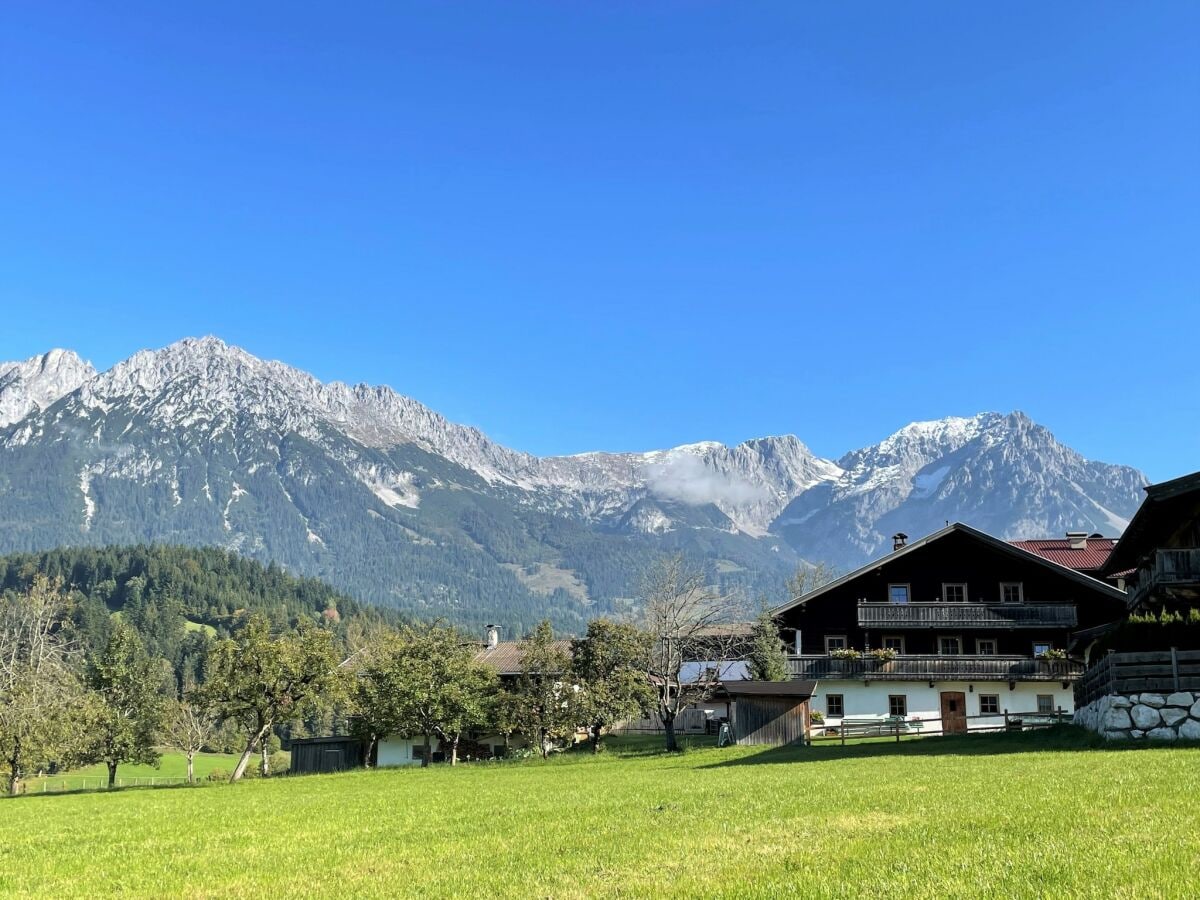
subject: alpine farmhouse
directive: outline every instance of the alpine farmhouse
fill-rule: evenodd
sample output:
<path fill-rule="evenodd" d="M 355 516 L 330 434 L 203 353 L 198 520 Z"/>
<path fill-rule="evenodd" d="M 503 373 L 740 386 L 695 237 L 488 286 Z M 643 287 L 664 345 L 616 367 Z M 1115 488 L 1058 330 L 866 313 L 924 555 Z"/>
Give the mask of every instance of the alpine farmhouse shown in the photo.
<path fill-rule="evenodd" d="M 892 553 L 773 610 L 792 651 L 788 661 L 790 677 L 818 682 L 810 708 L 823 716 L 826 729 L 872 722 L 902 723 L 904 730 L 918 728 L 925 733 L 955 733 L 1004 727 L 1011 719 L 1064 716 L 1074 709 L 1073 685 L 1085 669 L 1082 661 L 1067 656 L 1072 633 L 1120 619 L 1127 596 L 1112 585 L 958 522 L 910 544 L 899 534 Z"/>

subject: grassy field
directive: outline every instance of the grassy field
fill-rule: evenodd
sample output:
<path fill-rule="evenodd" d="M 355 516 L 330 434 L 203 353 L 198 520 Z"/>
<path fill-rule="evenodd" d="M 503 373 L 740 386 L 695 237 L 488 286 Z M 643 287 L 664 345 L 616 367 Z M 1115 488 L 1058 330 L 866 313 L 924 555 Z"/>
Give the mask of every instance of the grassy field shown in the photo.
<path fill-rule="evenodd" d="M 35 778 L 29 780 L 27 784 L 28 794 L 42 792 L 44 788 L 51 791 L 94 789 L 102 785 L 107 780 L 107 767 L 103 764 L 97 764 L 62 774 L 41 779 Z M 118 778 L 120 782 L 128 784 L 150 778 L 157 779 L 174 778 L 185 779 L 187 774 L 186 758 L 181 752 L 167 751 L 162 754 L 159 769 L 146 765 L 121 765 L 118 769 Z M 206 778 L 213 770 L 231 772 L 240 757 L 236 754 L 198 753 L 195 759 L 195 775 L 198 780 Z M 252 761 L 257 765 L 257 757 Z"/>
<path fill-rule="evenodd" d="M 1080 731 L 1059 731 L 769 751 L 705 748 L 667 757 L 632 738 L 597 758 L 571 754 L 561 759 L 277 779 L 241 784 L 12 799 L 0 807 L 0 893 L 44 896 L 506 896 L 519 897 L 648 896 L 1192 897 L 1200 895 L 1200 749 L 1101 747 Z"/>

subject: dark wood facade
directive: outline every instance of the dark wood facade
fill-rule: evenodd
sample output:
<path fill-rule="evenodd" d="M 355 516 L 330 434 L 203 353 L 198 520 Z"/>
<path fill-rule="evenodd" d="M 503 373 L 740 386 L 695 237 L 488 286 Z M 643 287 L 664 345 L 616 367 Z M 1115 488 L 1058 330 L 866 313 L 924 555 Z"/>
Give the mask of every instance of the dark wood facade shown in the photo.
<path fill-rule="evenodd" d="M 290 746 L 291 762 L 289 771 L 293 774 L 309 774 L 337 772 L 362 767 L 366 761 L 366 748 L 364 742 L 356 738 L 343 736 L 292 740 Z"/>
<path fill-rule="evenodd" d="M 958 523 L 900 550 L 776 610 L 785 639 L 793 649 L 792 674 L 803 678 L 1054 680 L 1075 679 L 1083 667 L 1068 660 L 1036 659 L 1039 652 L 1067 650 L 1072 632 L 1115 621 L 1124 609 L 1124 595 L 1117 589 Z M 839 645 L 865 654 L 861 660 L 838 660 L 829 651 Z M 877 660 L 865 656 L 869 650 L 894 649 L 896 660 Z"/>
<path fill-rule="evenodd" d="M 1124 572 L 1129 586 L 1129 605 L 1131 609 L 1159 607 L 1185 609 L 1200 602 L 1200 472 L 1145 488 L 1147 497 L 1114 549 L 1105 566 L 1105 573 L 1111 577 Z"/>

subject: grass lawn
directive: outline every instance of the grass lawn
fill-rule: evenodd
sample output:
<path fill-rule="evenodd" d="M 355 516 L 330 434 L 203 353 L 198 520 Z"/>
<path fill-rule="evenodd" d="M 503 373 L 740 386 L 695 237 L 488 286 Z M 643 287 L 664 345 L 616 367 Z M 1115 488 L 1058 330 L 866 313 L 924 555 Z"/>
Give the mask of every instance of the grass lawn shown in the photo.
<path fill-rule="evenodd" d="M 28 779 L 27 793 L 42 792 L 44 782 L 48 791 L 92 789 L 100 787 L 107 779 L 107 767 L 103 764 L 98 764 L 42 779 Z M 157 778 L 187 778 L 186 755 L 173 751 L 163 751 L 159 769 L 146 765 L 122 765 L 118 767 L 117 776 L 120 782 L 131 783 L 136 779 Z M 196 779 L 202 779 L 215 769 L 231 773 L 239 758 L 239 754 L 198 753 L 194 760 Z M 251 762 L 256 766 L 258 761 L 256 756 Z"/>
<path fill-rule="evenodd" d="M 1193 897 L 1200 894 L 1200 749 L 1176 747 L 1103 747 L 1084 733 L 1067 728 L 1051 732 L 873 742 L 763 752 L 748 748 L 704 748 L 669 757 L 653 751 L 642 738 L 620 743 L 598 758 L 575 753 L 558 759 L 277 779 L 233 785 L 16 798 L 0 806 L 0 893 L 48 896 L 507 896 L 518 897 L 649 896 Z"/>

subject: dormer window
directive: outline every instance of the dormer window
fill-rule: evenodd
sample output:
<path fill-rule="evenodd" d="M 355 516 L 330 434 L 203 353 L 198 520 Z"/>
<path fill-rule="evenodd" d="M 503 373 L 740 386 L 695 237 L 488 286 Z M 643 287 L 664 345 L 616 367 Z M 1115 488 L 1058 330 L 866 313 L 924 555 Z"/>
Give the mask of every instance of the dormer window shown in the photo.
<path fill-rule="evenodd" d="M 942 588 L 943 602 L 954 603 L 961 603 L 966 602 L 968 594 L 967 591 L 967 584 L 963 583 L 943 583 Z"/>
<path fill-rule="evenodd" d="M 1023 584 L 1019 582 L 1009 582 L 1000 584 L 1001 600 L 1004 603 L 1022 603 L 1024 599 L 1023 596 Z"/>
<path fill-rule="evenodd" d="M 888 589 L 889 593 L 889 602 L 895 604 L 905 604 L 909 603 L 910 595 L 910 586 L 907 584 L 890 584 Z"/>

